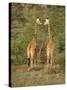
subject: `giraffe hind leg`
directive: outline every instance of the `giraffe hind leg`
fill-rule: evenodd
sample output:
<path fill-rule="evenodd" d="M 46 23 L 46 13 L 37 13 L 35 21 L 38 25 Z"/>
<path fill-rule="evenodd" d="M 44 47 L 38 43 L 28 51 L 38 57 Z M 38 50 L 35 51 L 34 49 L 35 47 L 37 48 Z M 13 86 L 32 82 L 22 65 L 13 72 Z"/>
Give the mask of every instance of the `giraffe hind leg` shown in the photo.
<path fill-rule="evenodd" d="M 27 49 L 27 54 L 28 66 L 30 66 L 30 51 L 28 47 Z"/>

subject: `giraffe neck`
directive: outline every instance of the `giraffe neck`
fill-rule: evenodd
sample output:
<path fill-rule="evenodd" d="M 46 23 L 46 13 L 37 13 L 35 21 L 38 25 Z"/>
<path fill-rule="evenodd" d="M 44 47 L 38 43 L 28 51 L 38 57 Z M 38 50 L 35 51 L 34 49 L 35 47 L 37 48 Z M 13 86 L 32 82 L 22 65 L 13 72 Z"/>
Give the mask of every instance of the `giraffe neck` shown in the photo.
<path fill-rule="evenodd" d="M 50 24 L 48 24 L 48 39 L 51 40 L 52 40 L 52 37 L 50 29 Z"/>
<path fill-rule="evenodd" d="M 37 35 L 35 33 L 33 38 L 36 40 L 37 43 Z"/>

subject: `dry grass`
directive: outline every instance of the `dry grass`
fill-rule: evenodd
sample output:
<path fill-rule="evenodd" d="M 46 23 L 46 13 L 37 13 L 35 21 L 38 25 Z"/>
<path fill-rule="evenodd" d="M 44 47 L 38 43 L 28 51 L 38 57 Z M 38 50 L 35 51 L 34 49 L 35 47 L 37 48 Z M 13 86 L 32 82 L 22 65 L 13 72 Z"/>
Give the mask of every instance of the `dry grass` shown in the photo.
<path fill-rule="evenodd" d="M 11 74 L 11 82 L 13 87 L 17 86 L 15 87 L 22 86 L 31 86 L 44 85 L 59 84 L 63 84 L 65 81 L 65 77 L 64 72 L 65 71 L 61 70 L 61 66 L 60 65 L 56 65 L 52 67 L 47 68 L 47 66 L 45 65 L 38 65 L 30 71 L 28 73 L 27 68 L 28 68 L 27 65 L 12 65 Z"/>

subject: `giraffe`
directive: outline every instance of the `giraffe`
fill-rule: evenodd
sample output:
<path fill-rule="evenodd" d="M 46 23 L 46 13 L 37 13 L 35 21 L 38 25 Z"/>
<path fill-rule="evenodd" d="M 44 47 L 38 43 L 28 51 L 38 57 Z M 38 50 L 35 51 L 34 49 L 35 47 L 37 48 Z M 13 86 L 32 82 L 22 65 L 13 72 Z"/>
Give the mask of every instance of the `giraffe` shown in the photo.
<path fill-rule="evenodd" d="M 45 25 L 47 25 L 48 31 L 48 40 L 46 49 L 47 61 L 47 65 L 51 64 L 50 65 L 52 66 L 53 65 L 53 61 L 54 49 L 54 42 L 51 34 L 50 23 L 49 19 L 47 18 L 46 17 L 44 24 Z"/>
<path fill-rule="evenodd" d="M 28 65 L 29 66 L 28 71 L 32 69 L 33 68 L 33 64 L 36 62 L 37 63 L 36 59 L 37 55 L 37 49 L 36 51 L 37 47 L 37 43 L 36 38 L 34 35 L 31 41 L 31 43 L 30 41 L 27 47 L 27 53 Z"/>
<path fill-rule="evenodd" d="M 39 18 L 38 16 L 35 22 L 35 27 L 34 31 L 35 29 L 34 35 L 32 39 L 29 43 L 27 47 L 27 53 L 28 65 L 29 66 L 28 71 L 33 68 L 33 64 L 38 62 L 37 61 L 36 59 L 37 57 L 37 35 L 36 35 L 39 28 L 38 28 L 40 24 L 41 26 L 41 23 Z"/>

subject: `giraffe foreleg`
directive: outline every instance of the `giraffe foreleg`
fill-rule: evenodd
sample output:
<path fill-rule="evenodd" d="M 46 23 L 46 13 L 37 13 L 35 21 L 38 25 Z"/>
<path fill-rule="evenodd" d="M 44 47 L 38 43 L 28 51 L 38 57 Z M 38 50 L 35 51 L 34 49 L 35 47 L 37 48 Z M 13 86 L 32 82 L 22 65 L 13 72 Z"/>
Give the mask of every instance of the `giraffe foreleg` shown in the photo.
<path fill-rule="evenodd" d="M 49 65 L 49 61 L 50 57 L 49 49 L 47 49 L 47 65 Z"/>

